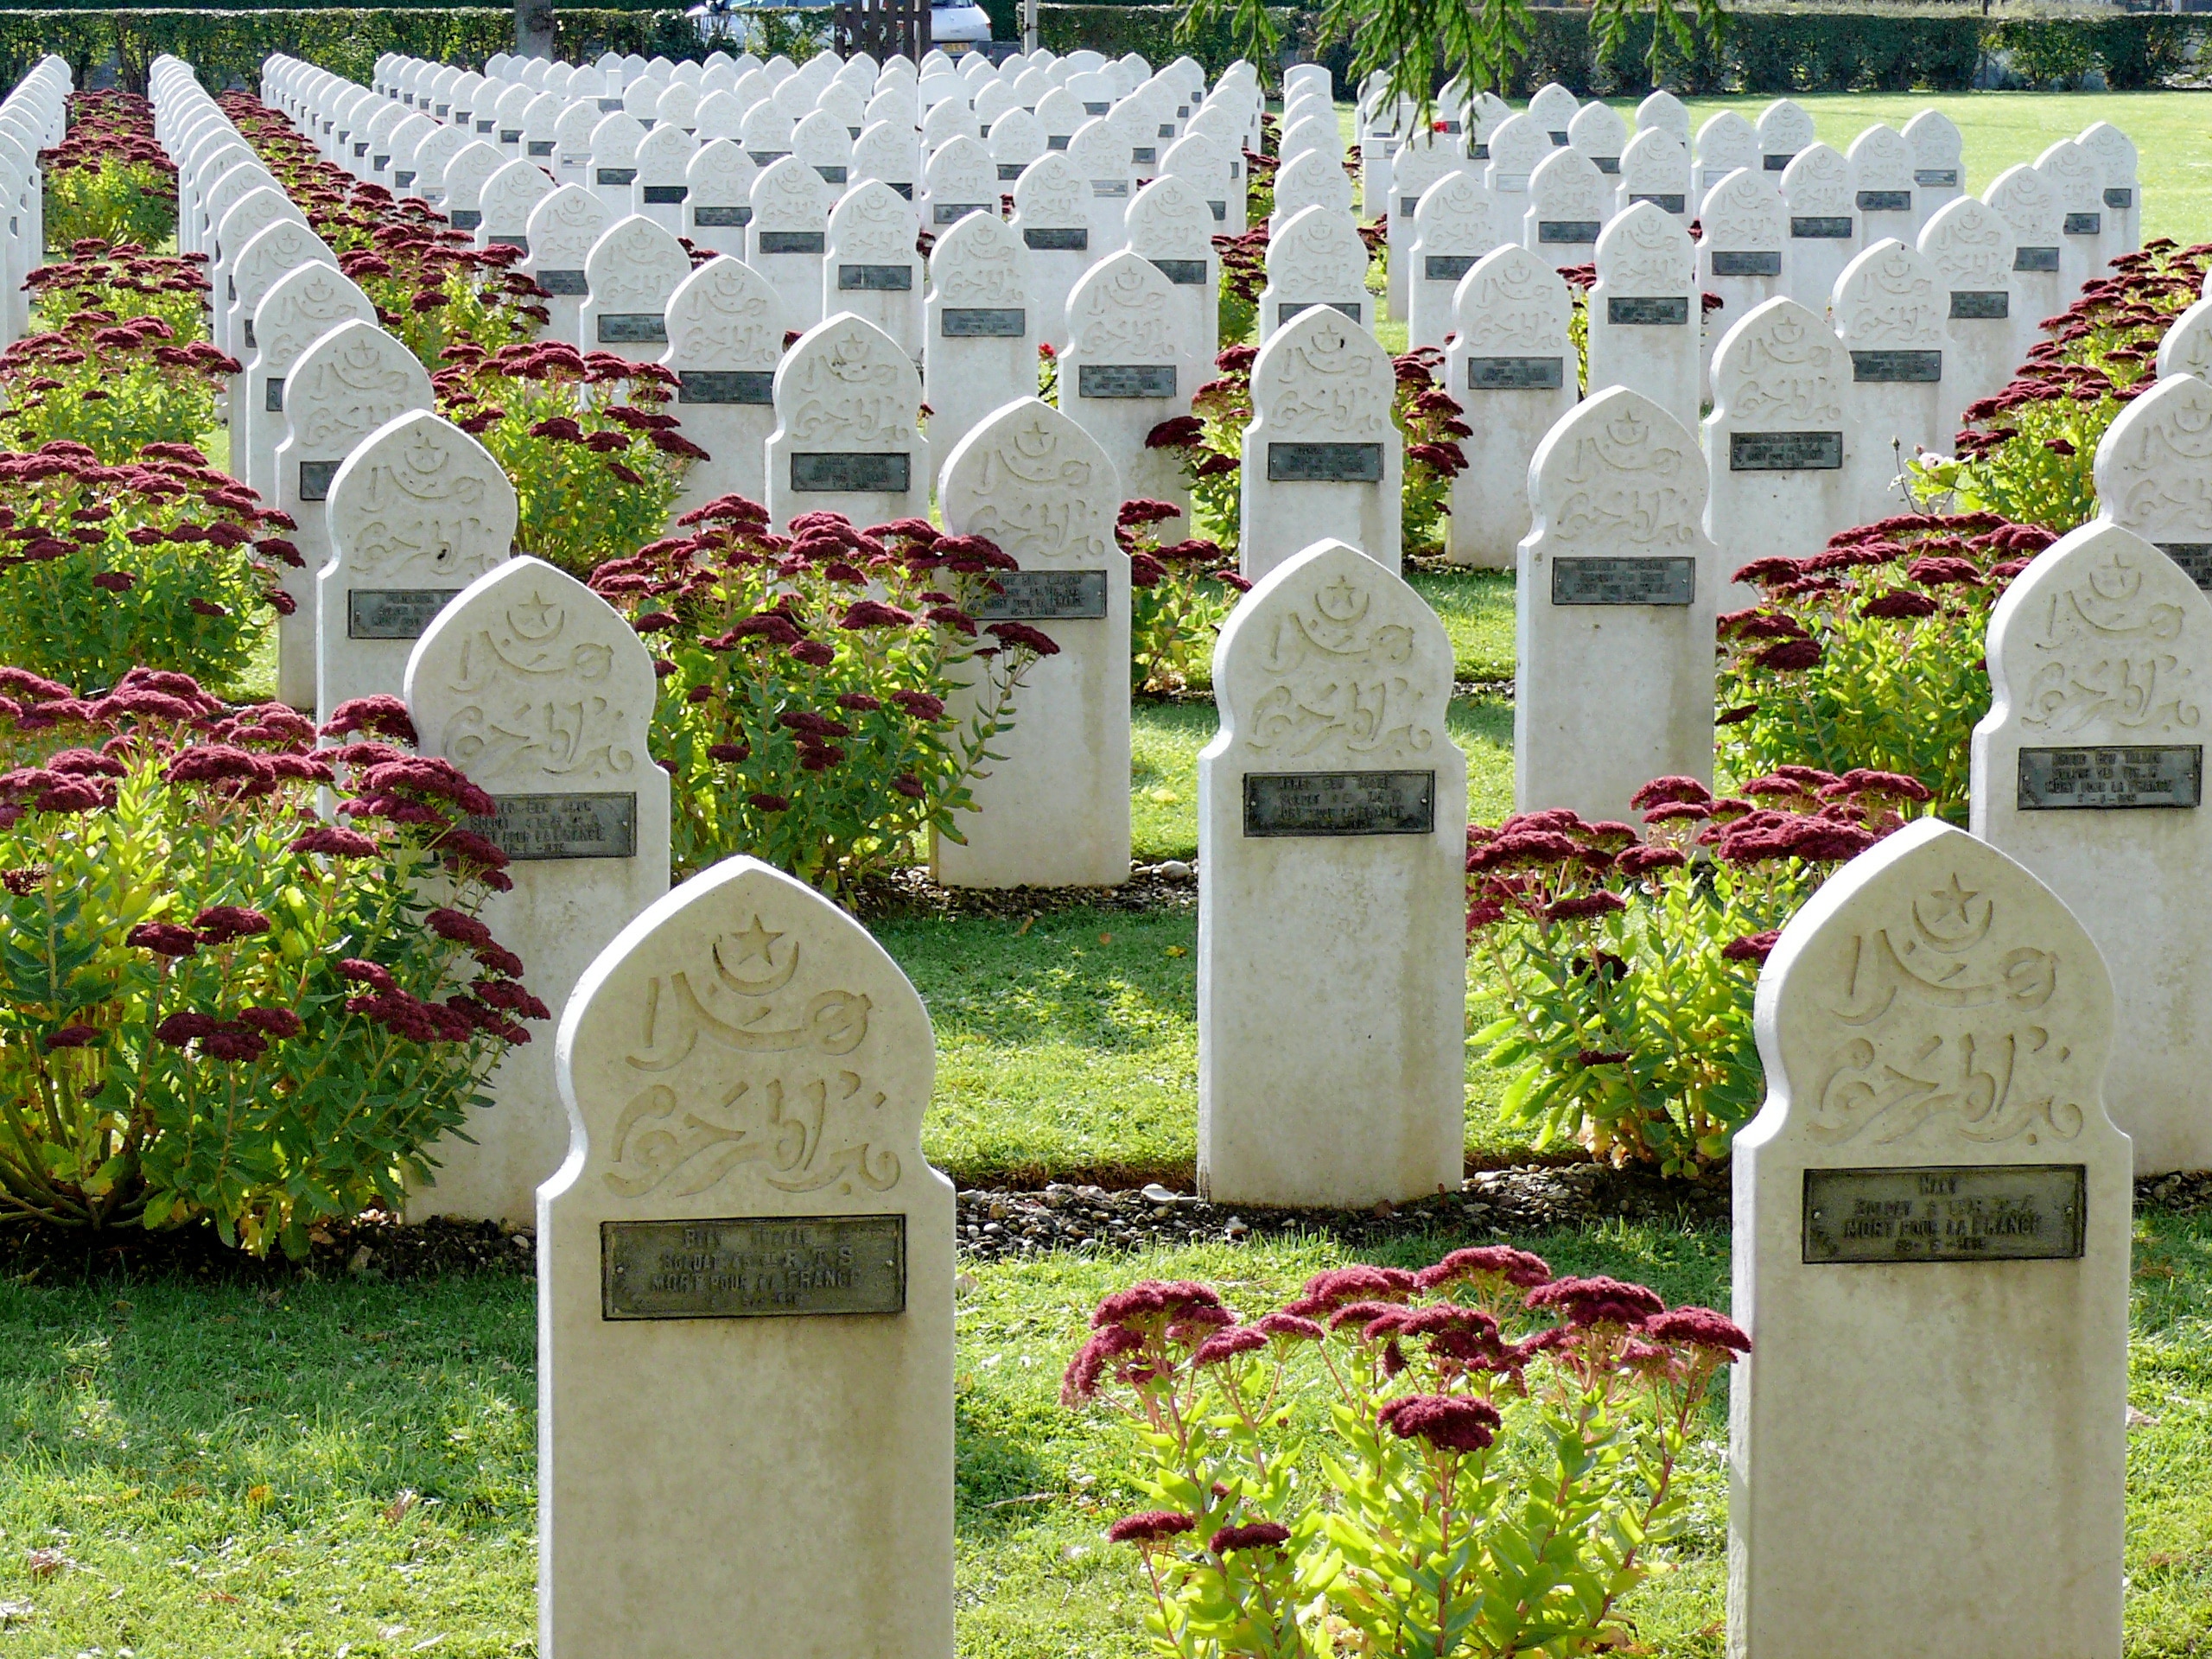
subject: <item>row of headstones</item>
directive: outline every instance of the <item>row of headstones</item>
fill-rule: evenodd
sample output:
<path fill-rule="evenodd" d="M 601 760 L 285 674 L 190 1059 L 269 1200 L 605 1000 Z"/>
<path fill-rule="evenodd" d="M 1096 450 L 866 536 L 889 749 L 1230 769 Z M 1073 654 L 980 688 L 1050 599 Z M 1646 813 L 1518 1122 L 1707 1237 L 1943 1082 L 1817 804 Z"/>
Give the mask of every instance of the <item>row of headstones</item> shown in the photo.
<path fill-rule="evenodd" d="M 67 60 L 51 54 L 41 60 L 0 100 L 0 210 L 7 218 L 0 243 L 0 346 L 22 338 L 29 327 L 29 295 L 24 285 L 27 276 L 45 262 L 44 176 L 39 162 L 40 152 L 60 143 L 66 132 L 69 97 L 74 87 Z"/>

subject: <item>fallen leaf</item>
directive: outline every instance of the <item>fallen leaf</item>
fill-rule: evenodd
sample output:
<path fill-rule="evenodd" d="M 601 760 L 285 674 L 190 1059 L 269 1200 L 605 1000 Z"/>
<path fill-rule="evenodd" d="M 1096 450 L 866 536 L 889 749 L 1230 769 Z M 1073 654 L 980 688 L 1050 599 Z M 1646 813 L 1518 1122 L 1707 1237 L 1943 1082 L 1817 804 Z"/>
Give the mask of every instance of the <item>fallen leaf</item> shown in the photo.
<path fill-rule="evenodd" d="M 26 1551 L 24 1565 L 29 1576 L 35 1580 L 44 1580 L 52 1578 L 76 1564 L 59 1548 L 46 1548 Z"/>
<path fill-rule="evenodd" d="M 237 1605 L 238 1598 L 228 1592 L 219 1591 L 209 1591 L 201 1598 L 206 1603 L 223 1605 Z"/>
<path fill-rule="evenodd" d="M 1102 945 L 1110 945 L 1114 940 L 1111 931 L 1099 933 L 1098 941 Z"/>
<path fill-rule="evenodd" d="M 270 1488 L 265 1484 L 254 1484 L 248 1489 L 246 1496 L 250 1503 L 257 1505 L 265 1504 L 270 1502 L 273 1495 Z"/>
<path fill-rule="evenodd" d="M 383 1510 L 383 1518 L 388 1523 L 396 1524 L 420 1503 L 419 1494 L 410 1489 L 402 1491 L 394 1501 Z"/>
<path fill-rule="evenodd" d="M 1166 947 L 1166 955 L 1172 958 L 1179 958 L 1189 955 L 1188 948 L 1180 944 Z"/>
<path fill-rule="evenodd" d="M 195 1483 L 184 1483 L 173 1489 L 170 1497 L 178 1499 L 192 1499 L 207 1496 L 207 1490 L 204 1485 Z"/>

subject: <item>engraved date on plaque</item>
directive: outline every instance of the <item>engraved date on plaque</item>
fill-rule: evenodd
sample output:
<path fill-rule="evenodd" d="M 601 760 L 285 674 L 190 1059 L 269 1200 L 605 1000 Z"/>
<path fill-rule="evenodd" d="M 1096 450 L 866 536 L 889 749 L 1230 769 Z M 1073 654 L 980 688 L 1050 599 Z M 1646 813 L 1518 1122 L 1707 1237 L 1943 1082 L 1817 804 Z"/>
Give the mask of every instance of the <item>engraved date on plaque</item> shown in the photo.
<path fill-rule="evenodd" d="M 1997 1165 L 1912 1167 L 1809 1169 L 1803 1174 L 1802 1260 L 1805 1264 L 2071 1260 L 2083 1255 L 2087 1168 L 2081 1165 Z"/>
<path fill-rule="evenodd" d="M 1843 435 L 1841 431 L 1800 430 L 1763 432 L 1736 432 L 1730 435 L 1729 469 L 1732 472 L 1839 470 L 1843 463 Z"/>
<path fill-rule="evenodd" d="M 1643 202 L 1649 202 L 1660 207 L 1662 211 L 1675 215 L 1680 215 L 1686 212 L 1687 203 L 1685 194 L 1678 193 L 1632 194 L 1630 199 L 1631 206 Z"/>
<path fill-rule="evenodd" d="M 355 639 L 412 639 L 420 638 L 432 619 L 461 590 L 455 588 L 434 589 L 347 589 L 347 637 Z"/>
<path fill-rule="evenodd" d="M 773 231 L 764 230 L 758 232 L 759 251 L 764 255 L 784 254 L 820 254 L 824 251 L 826 233 L 822 232 Z"/>
<path fill-rule="evenodd" d="M 679 370 L 679 404 L 738 404 L 766 405 L 772 404 L 773 371 L 717 371 Z"/>
<path fill-rule="evenodd" d="M 1282 302 L 1278 304 L 1277 327 L 1284 325 L 1295 316 L 1319 303 L 1325 303 L 1356 323 L 1361 321 L 1362 303 L 1356 302 Z"/>
<path fill-rule="evenodd" d="M 699 227 L 741 227 L 750 224 L 752 210 L 748 205 L 709 205 L 694 204 L 692 209 L 693 224 Z"/>
<path fill-rule="evenodd" d="M 1088 227 L 1046 227 L 1025 228 L 1023 234 L 1026 245 L 1033 251 L 1088 251 Z"/>
<path fill-rule="evenodd" d="M 994 620 L 1101 620 L 1107 615 L 1108 593 L 1107 572 L 1101 570 L 1001 571 L 994 578 L 1005 591 L 985 598 L 972 611 L 978 619 Z"/>
<path fill-rule="evenodd" d="M 1022 308 L 945 308 L 940 311 L 940 333 L 944 338 L 1019 338 L 1026 333 L 1026 310 Z"/>
<path fill-rule="evenodd" d="M 1614 326 L 1685 325 L 1689 319 L 1688 296 L 1609 296 L 1606 320 Z"/>
<path fill-rule="evenodd" d="M 1207 262 L 1201 259 L 1154 258 L 1150 261 L 1173 285 L 1186 285 L 1203 286 L 1207 279 Z"/>
<path fill-rule="evenodd" d="M 1694 599 L 1695 559 L 1689 557 L 1561 557 L 1552 563 L 1551 602 L 1558 606 L 1633 606 L 1688 607 Z"/>
<path fill-rule="evenodd" d="M 1503 390 L 1560 390 L 1563 385 L 1563 358 L 1555 357 L 1470 357 L 1467 360 L 1467 386 L 1470 391 Z"/>
<path fill-rule="evenodd" d="M 1912 211 L 1911 192 L 1908 190 L 1859 190 L 1856 196 L 1856 206 L 1861 213 L 1885 212 L 1890 213 Z"/>
<path fill-rule="evenodd" d="M 1578 245 L 1595 242 L 1602 227 L 1599 221 L 1567 220 L 1555 221 L 1538 221 L 1539 245 Z"/>
<path fill-rule="evenodd" d="M 1078 366 L 1077 396 L 1085 398 L 1172 398 L 1177 395 L 1177 369 L 1175 365 L 1132 365 L 1084 364 Z"/>
<path fill-rule="evenodd" d="M 1380 482 L 1383 475 L 1382 446 L 1376 443 L 1310 442 L 1269 442 L 1267 461 L 1267 476 L 1270 481 L 1314 481 L 1370 483 Z"/>
<path fill-rule="evenodd" d="M 1435 819 L 1435 773 L 1432 771 L 1372 771 L 1289 773 L 1249 773 L 1245 775 L 1243 834 L 1249 838 L 1365 836 L 1427 835 L 1433 833 Z"/>
<path fill-rule="evenodd" d="M 1863 384 L 1932 384 L 1942 380 L 1942 350 L 1897 350 L 1857 351 L 1851 352 L 1854 382 Z"/>
<path fill-rule="evenodd" d="M 601 1224 L 602 1251 L 602 1317 L 608 1320 L 902 1313 L 906 1306 L 906 1217 L 888 1216 L 737 1217 L 677 1221 L 603 1221 Z"/>
<path fill-rule="evenodd" d="M 469 819 L 469 829 L 495 842 L 512 861 L 527 861 L 591 858 L 633 858 L 636 855 L 637 797 L 632 792 L 592 792 L 499 795 L 494 816 Z"/>
<path fill-rule="evenodd" d="M 1472 268 L 1478 256 L 1471 254 L 1425 255 L 1424 275 L 1425 280 L 1456 282 Z"/>
<path fill-rule="evenodd" d="M 2196 808 L 2200 804 L 2202 762 L 2202 745 L 2021 748 L 2018 754 L 2017 805 L 2022 810 L 2135 808 Z"/>
<path fill-rule="evenodd" d="M 2063 226 L 2063 233 L 2068 235 L 2094 236 L 2101 234 L 2101 215 L 2098 213 L 2069 213 L 2065 216 Z"/>
<path fill-rule="evenodd" d="M 791 456 L 791 488 L 796 492 L 867 493 L 904 493 L 911 489 L 911 456 L 905 453 L 793 453 Z"/>
<path fill-rule="evenodd" d="M 1957 188 L 1960 183 L 1960 173 L 1958 168 L 1921 168 L 1915 171 L 1915 181 L 1917 186 L 1927 188 Z"/>

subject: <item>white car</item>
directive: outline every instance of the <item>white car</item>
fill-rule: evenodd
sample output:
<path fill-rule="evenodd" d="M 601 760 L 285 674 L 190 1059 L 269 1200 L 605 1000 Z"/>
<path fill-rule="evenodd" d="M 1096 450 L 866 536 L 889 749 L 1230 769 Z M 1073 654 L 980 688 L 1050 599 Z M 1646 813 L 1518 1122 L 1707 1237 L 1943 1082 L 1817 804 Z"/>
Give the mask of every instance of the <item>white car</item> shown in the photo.
<path fill-rule="evenodd" d="M 989 41 L 994 37 L 989 15 L 979 5 L 959 0 L 933 0 L 931 16 L 931 43 L 955 58 L 977 45 Z"/>

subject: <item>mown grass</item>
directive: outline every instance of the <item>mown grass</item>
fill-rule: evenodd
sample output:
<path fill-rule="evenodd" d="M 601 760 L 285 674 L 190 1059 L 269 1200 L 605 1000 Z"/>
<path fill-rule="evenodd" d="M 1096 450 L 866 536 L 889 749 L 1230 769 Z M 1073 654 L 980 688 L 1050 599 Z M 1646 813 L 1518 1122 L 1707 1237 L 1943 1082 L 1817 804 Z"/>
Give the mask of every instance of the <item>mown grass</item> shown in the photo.
<path fill-rule="evenodd" d="M 0 1654 L 389 1659 L 414 1653 L 477 1659 L 535 1652 L 533 1296 L 527 1281 L 488 1276 L 395 1286 L 364 1281 L 301 1285 L 276 1295 L 232 1285 L 0 1286 Z M 1055 1400 L 1058 1375 L 1101 1294 L 1143 1274 L 1204 1278 L 1254 1312 L 1348 1252 L 1313 1238 L 973 1268 L 957 1319 L 956 1530 L 959 1649 L 964 1659 L 1139 1659 L 1133 1562 L 1102 1541 L 1103 1524 L 1134 1503 L 1124 1438 L 1103 1419 L 1064 1413 Z M 2137 1220 L 2130 1401 L 2147 1419 L 2130 1433 L 2126 1651 L 2130 1659 L 2179 1659 L 2212 1641 L 2212 1218 L 2152 1212 Z M 1698 1506 L 1692 1534 L 1630 1603 L 1644 1651 L 1672 1659 L 1717 1656 L 1725 1592 L 1724 1407 L 1716 1399 L 1688 1474 Z M 1566 1269 L 1642 1279 L 1672 1300 L 1726 1304 L 1727 1238 L 1655 1224 L 1611 1224 L 1520 1241 Z M 1443 1236 L 1359 1255 L 1407 1264 L 1466 1240 Z M 30 1551 L 58 1551 L 67 1564 L 41 1578 L 27 1564 Z"/>

